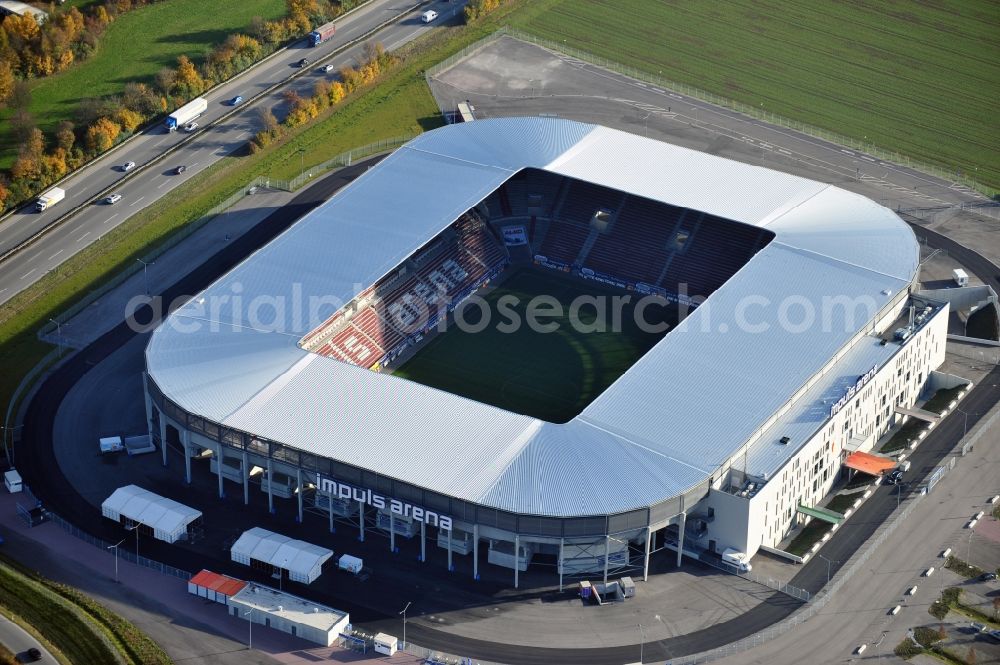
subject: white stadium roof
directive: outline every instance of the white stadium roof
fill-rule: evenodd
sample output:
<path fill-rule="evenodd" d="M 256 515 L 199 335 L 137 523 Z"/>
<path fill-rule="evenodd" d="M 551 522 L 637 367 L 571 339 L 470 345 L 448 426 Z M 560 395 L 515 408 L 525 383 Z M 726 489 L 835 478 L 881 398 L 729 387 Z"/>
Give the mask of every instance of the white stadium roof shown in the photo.
<path fill-rule="evenodd" d="M 557 119 L 508 118 L 453 125 L 426 133 L 402 147 L 171 315 L 153 335 L 147 350 L 147 371 L 165 395 L 184 409 L 228 426 L 464 500 L 518 513 L 560 516 L 613 514 L 652 505 L 706 481 L 869 322 L 844 323 L 850 308 L 833 309 L 827 325 L 795 332 L 780 324 L 790 312 L 777 306 L 788 296 L 819 313 L 826 297 L 869 298 L 877 312 L 912 281 L 918 267 L 918 245 L 910 229 L 888 209 L 836 187 L 601 127 Z M 247 303 L 260 296 L 308 302 L 310 297 L 334 298 L 341 305 L 386 274 L 521 169 L 529 166 L 771 230 L 776 238 L 568 424 L 549 423 L 304 351 L 296 343 L 320 322 L 308 318 L 308 307 L 286 306 L 262 325 L 231 306 L 234 293 Z M 629 482 L 617 484 L 614 492 L 594 492 L 590 483 L 580 481 L 582 470 L 611 463 L 628 470 Z M 740 330 L 743 318 L 752 319 L 757 331 Z"/>

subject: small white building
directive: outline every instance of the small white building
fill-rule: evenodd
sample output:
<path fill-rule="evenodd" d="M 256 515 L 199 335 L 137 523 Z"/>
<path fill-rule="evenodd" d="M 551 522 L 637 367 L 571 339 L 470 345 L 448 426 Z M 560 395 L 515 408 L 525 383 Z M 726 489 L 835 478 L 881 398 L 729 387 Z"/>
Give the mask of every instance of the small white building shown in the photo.
<path fill-rule="evenodd" d="M 9 493 L 17 493 L 23 491 L 23 484 L 22 479 L 16 469 L 12 469 L 4 472 L 4 483 Z"/>
<path fill-rule="evenodd" d="M 102 503 L 102 516 L 127 525 L 137 524 L 148 529 L 155 538 L 171 543 L 188 538 L 190 527 L 202 518 L 202 512 L 134 485 L 129 485 L 118 489 Z"/>
<path fill-rule="evenodd" d="M 348 613 L 337 610 L 267 587 L 254 584 L 249 584 L 227 600 L 230 614 L 325 646 L 331 646 L 341 632 L 345 631 L 350 621 Z"/>
<path fill-rule="evenodd" d="M 188 593 L 222 604 L 227 605 L 231 597 L 247 586 L 247 582 L 216 573 L 203 569 L 188 581 Z"/>
<path fill-rule="evenodd" d="M 255 527 L 244 532 L 231 548 L 231 560 L 257 569 L 272 570 L 283 575 L 286 571 L 290 580 L 309 584 L 316 580 L 322 572 L 322 565 L 333 556 L 332 550 L 275 533 L 258 527 Z"/>

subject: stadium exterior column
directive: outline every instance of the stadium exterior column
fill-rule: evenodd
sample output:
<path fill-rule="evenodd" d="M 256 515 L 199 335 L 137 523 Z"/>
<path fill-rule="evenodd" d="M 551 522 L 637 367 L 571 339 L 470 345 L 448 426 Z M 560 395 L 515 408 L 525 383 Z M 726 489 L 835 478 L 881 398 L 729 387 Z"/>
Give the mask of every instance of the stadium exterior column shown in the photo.
<path fill-rule="evenodd" d="M 332 504 L 333 497 L 331 493 L 328 497 L 329 499 L 328 508 L 329 532 L 334 534 L 334 524 Z"/>
<path fill-rule="evenodd" d="M 363 502 L 359 502 L 359 541 L 364 542 L 365 537 L 364 533 L 365 529 L 365 505 Z"/>
<path fill-rule="evenodd" d="M 394 520 L 391 512 L 388 517 L 389 517 L 390 535 L 390 550 L 393 554 L 396 552 L 395 543 L 395 537 Z"/>
<path fill-rule="evenodd" d="M 452 531 L 449 529 L 447 539 L 448 561 L 448 568 L 449 572 L 454 571 L 453 564 L 452 539 Z"/>
<path fill-rule="evenodd" d="M 684 541 L 684 534 L 686 522 L 686 513 L 681 511 L 680 517 L 678 547 L 676 563 L 677 567 L 681 567 Z"/>
<path fill-rule="evenodd" d="M 271 481 L 273 474 L 272 462 L 269 450 L 268 455 L 266 472 L 267 474 L 267 483 L 268 501 L 269 513 L 274 514 L 275 510 L 274 509 L 272 485 Z"/>
<path fill-rule="evenodd" d="M 302 468 L 297 468 L 297 477 L 298 521 L 301 525 L 303 521 L 303 498 L 304 492 L 303 485 Z"/>
<path fill-rule="evenodd" d="M 515 534 L 514 549 L 514 588 L 517 589 L 519 581 L 519 548 L 520 544 L 519 539 L 519 534 Z"/>
<path fill-rule="evenodd" d="M 605 563 L 604 564 L 604 584 L 607 585 L 608 579 L 608 575 L 610 552 L 610 535 L 606 535 Z"/>
<path fill-rule="evenodd" d="M 249 505 L 249 481 L 250 469 L 248 455 L 245 449 L 242 454 L 243 487 L 244 501 L 245 505 Z"/>
<path fill-rule="evenodd" d="M 479 528 L 478 524 L 473 524 L 474 556 L 474 579 L 479 580 L 478 567 L 478 560 L 479 538 Z"/>
<path fill-rule="evenodd" d="M 192 481 L 191 478 L 191 466 L 190 443 L 190 433 L 187 429 L 183 429 L 180 433 L 181 440 L 185 462 L 185 472 L 186 484 L 190 485 Z"/>
<path fill-rule="evenodd" d="M 148 377 L 146 372 L 142 373 L 145 410 L 146 414 L 147 423 L 151 423 L 152 419 L 152 411 L 153 407 L 151 398 L 149 394 L 148 385 Z"/>
<path fill-rule="evenodd" d="M 223 460 L 224 460 L 222 443 L 219 442 L 216 449 L 217 459 L 218 483 L 218 495 L 220 499 L 224 498 L 223 475 L 223 467 L 224 469 Z"/>
<path fill-rule="evenodd" d="M 160 442 L 162 455 L 162 464 L 165 468 L 168 464 L 167 459 L 167 424 L 164 416 L 161 411 L 159 415 Z"/>
<path fill-rule="evenodd" d="M 426 562 L 426 547 L 425 536 L 426 538 L 425 529 L 426 525 L 422 520 L 420 524 L 421 534 L 421 553 L 420 558 L 421 562 Z"/>
<path fill-rule="evenodd" d="M 559 591 L 562 592 L 563 590 L 563 567 L 564 545 L 565 538 L 561 536 L 560 540 L 559 557 L 557 563 L 558 572 L 559 576 Z"/>
<path fill-rule="evenodd" d="M 647 526 L 646 529 L 646 537 L 644 558 L 643 581 L 648 581 L 648 574 L 650 551 L 652 532 L 651 527 Z"/>

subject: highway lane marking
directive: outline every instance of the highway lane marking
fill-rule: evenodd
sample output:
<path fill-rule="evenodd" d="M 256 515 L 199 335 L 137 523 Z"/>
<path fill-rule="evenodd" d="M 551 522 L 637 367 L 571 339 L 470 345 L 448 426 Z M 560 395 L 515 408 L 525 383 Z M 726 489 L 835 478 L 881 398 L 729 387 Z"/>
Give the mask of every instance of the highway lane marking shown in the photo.
<path fill-rule="evenodd" d="M 78 243 L 85 239 L 86 237 L 90 235 L 90 232 L 87 232 L 78 238 L 76 242 Z"/>
<path fill-rule="evenodd" d="M 64 250 L 60 250 L 50 256 L 48 260 L 51 260 L 62 253 L 63 253 Z"/>
<path fill-rule="evenodd" d="M 136 200 L 132 203 L 131 202 L 130 207 L 134 206 L 141 202 L 146 197 L 140 197 L 140 198 Z"/>
<path fill-rule="evenodd" d="M 164 182 L 157 186 L 158 189 L 169 184 L 170 181 L 168 180 L 164 181 Z"/>
<path fill-rule="evenodd" d="M 28 277 L 37 270 L 35 269 L 33 269 L 31 270 L 20 278 L 20 280 L 23 280 Z"/>
<path fill-rule="evenodd" d="M 116 213 L 103 222 L 103 224 L 107 224 L 108 223 L 112 220 L 118 216 L 118 214 Z"/>

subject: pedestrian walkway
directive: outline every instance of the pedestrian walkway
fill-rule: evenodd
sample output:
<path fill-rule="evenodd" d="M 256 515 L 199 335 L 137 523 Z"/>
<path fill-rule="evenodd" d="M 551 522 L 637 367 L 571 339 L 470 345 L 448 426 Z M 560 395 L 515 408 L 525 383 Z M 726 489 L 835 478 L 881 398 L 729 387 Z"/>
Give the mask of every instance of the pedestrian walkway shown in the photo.
<path fill-rule="evenodd" d="M 183 581 L 120 560 L 117 570 L 119 583 L 115 583 L 115 557 L 75 538 L 51 522 L 30 529 L 17 515 L 15 505 L 21 495 L 1 492 L 0 497 L 0 529 L 4 536 L 3 553 L 50 578 L 76 587 L 133 622 L 157 642 L 176 662 L 233 665 L 271 665 L 275 664 L 372 662 L 382 660 L 400 665 L 416 665 L 424 660 L 401 652 L 391 658 L 372 654 L 364 655 L 335 647 L 321 647 L 284 633 L 259 626 L 254 627 L 252 652 L 246 648 L 250 636 L 248 622 L 229 615 L 221 605 L 190 595 Z"/>

